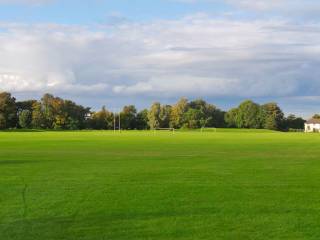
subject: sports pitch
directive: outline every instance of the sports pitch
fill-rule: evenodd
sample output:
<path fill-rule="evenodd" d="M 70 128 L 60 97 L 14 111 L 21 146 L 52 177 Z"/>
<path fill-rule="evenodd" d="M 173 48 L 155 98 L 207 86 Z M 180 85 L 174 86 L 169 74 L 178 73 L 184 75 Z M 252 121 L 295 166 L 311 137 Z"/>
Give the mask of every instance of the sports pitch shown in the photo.
<path fill-rule="evenodd" d="M 141 240 L 148 239 L 152 240 L 243 239 L 320 239 L 320 134 L 280 133 L 264 131 L 218 131 L 216 132 L 130 132 L 117 133 L 100 131 L 68 132 L 50 132 L 0 133 L 0 240 L 123 240 L 130 239 Z"/>

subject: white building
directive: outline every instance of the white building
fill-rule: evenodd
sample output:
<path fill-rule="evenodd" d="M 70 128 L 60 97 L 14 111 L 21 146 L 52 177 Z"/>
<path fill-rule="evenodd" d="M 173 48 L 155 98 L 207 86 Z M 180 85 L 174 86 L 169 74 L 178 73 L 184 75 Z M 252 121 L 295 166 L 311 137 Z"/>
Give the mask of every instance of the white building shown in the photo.
<path fill-rule="evenodd" d="M 313 118 L 309 120 L 305 123 L 305 132 L 320 132 L 320 119 L 317 119 Z"/>

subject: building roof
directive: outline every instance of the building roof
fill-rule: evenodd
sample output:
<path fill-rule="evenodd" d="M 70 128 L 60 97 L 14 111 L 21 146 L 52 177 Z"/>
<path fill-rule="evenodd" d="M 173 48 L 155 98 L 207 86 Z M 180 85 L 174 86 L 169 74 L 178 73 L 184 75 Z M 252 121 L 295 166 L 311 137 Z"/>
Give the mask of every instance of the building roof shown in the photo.
<path fill-rule="evenodd" d="M 320 124 L 320 119 L 317 119 L 313 118 L 309 120 L 305 123 L 308 124 Z"/>

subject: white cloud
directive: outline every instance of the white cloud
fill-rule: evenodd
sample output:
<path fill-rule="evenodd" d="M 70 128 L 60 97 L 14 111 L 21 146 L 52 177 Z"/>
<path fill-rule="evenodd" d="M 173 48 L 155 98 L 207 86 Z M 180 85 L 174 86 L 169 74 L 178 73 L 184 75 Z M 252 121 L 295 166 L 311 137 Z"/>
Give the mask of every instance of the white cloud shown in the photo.
<path fill-rule="evenodd" d="M 267 18 L 280 17 L 291 18 L 297 20 L 298 18 L 307 19 L 319 19 L 320 3 L 318 0 L 170 0 L 173 1 L 191 4 L 201 3 L 214 3 L 225 4 L 230 7 L 235 8 L 226 14 L 231 14 L 238 13 L 237 11 L 241 11 L 257 13 L 259 19 L 263 16 L 261 14 L 265 13 Z"/>
<path fill-rule="evenodd" d="M 42 4 L 52 2 L 52 0 L 0 0 L 0 4 L 30 4 L 34 5 L 34 4 L 38 5 L 36 4 Z"/>
<path fill-rule="evenodd" d="M 99 98 L 135 97 L 141 99 L 162 99 L 180 96 L 213 98 L 218 97 L 239 97 L 243 98 L 260 97 L 278 98 L 300 96 L 304 97 L 320 95 L 319 67 L 320 57 L 320 24 L 303 24 L 297 25 L 282 21 L 254 21 L 218 20 L 203 16 L 190 17 L 178 20 L 157 21 L 150 23 L 124 23 L 114 26 L 96 26 L 95 30 L 84 27 L 63 25 L 32 25 L 0 24 L 0 89 L 19 93 L 42 92 L 67 93 L 71 95 L 94 95 Z"/>

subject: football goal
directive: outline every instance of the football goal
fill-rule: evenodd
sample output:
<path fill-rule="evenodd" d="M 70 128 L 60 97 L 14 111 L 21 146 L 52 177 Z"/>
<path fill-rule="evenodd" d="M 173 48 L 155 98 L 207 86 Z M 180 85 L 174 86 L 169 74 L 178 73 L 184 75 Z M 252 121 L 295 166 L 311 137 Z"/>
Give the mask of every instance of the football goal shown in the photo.
<path fill-rule="evenodd" d="M 175 128 L 156 128 L 155 127 L 154 132 L 159 131 L 168 131 L 174 133 L 175 133 Z"/>
<path fill-rule="evenodd" d="M 202 127 L 201 130 L 201 132 L 217 132 L 217 128 L 214 128 L 210 127 L 212 128 L 208 127 Z"/>

